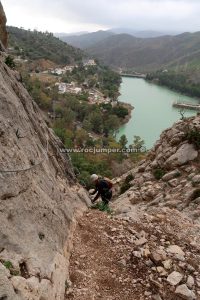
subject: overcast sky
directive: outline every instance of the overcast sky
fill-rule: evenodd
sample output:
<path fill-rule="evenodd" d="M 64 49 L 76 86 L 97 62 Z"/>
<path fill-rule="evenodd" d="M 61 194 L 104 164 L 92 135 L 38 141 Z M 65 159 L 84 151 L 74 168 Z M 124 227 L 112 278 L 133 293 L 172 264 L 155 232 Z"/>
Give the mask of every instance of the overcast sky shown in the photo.
<path fill-rule="evenodd" d="M 32 1 L 28 0 L 1 0 L 8 19 L 8 25 L 11 25 L 28 29 L 47 30 L 53 32 L 95 31 L 101 29 L 107 29 L 116 27 L 129 28 L 136 30 L 179 31 L 200 31 L 200 0 L 36 0 Z"/>

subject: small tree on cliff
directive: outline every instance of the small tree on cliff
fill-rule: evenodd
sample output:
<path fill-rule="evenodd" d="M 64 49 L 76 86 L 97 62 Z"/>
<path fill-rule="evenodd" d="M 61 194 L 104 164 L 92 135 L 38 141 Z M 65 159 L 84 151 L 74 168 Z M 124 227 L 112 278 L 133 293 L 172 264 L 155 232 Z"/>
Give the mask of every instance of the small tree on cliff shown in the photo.
<path fill-rule="evenodd" d="M 122 148 L 125 148 L 128 142 L 126 135 L 122 135 L 120 138 L 119 142 Z"/>
<path fill-rule="evenodd" d="M 8 55 L 5 60 L 6 65 L 8 66 L 12 69 L 14 69 L 16 65 L 15 64 L 14 60 L 13 59 L 10 55 Z"/>
<path fill-rule="evenodd" d="M 144 140 L 142 140 L 140 136 L 136 136 L 135 134 L 134 138 L 132 148 L 136 150 L 138 152 L 140 152 L 144 146 L 145 144 Z"/>

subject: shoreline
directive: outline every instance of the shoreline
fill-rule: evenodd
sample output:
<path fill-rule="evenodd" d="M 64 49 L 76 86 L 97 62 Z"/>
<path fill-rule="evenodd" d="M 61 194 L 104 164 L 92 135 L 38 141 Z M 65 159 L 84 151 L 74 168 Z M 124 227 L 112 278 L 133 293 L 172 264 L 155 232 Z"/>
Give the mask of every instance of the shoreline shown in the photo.
<path fill-rule="evenodd" d="M 134 110 L 134 106 L 133 106 L 129 103 L 119 101 L 118 103 L 128 110 L 128 115 L 123 119 L 122 119 L 120 128 L 123 124 L 124 125 L 129 122 L 132 116 L 132 111 Z"/>
<path fill-rule="evenodd" d="M 146 81 L 150 83 L 152 83 L 161 87 L 163 87 L 169 89 L 171 91 L 179 93 L 183 96 L 185 96 L 190 97 L 195 99 L 200 100 L 200 96 L 195 96 L 191 93 L 193 92 L 184 92 L 182 91 L 178 88 L 172 88 L 170 87 L 166 84 L 161 84 L 159 80 L 157 79 L 152 79 L 152 80 L 145 78 Z"/>

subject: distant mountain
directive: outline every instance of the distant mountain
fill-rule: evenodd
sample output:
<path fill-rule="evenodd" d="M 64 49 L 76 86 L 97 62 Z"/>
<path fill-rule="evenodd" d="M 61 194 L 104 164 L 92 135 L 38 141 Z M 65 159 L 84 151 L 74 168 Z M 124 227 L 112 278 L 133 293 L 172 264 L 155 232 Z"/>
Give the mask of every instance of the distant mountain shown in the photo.
<path fill-rule="evenodd" d="M 175 36 L 165 36 L 153 38 L 148 38 L 144 39 L 131 36 L 127 34 L 119 34 L 111 36 L 98 43 L 94 46 L 87 49 L 87 52 L 97 58 L 105 64 L 116 68 L 133 69 L 140 71 L 146 71 L 144 72 L 155 70 L 162 67 L 173 66 L 178 66 L 187 64 L 187 66 L 197 64 L 199 67 L 200 63 L 200 31 L 195 33 L 185 33 Z"/>
<path fill-rule="evenodd" d="M 21 29 L 14 27 L 8 26 L 7 28 L 9 35 L 9 47 L 12 47 L 15 51 L 16 55 L 33 60 L 39 60 L 43 59 L 51 61 L 57 64 L 69 64 L 74 62 L 81 61 L 84 55 L 80 49 L 77 49 L 72 46 L 67 44 L 59 39 L 55 37 L 50 33 L 45 33 L 39 32 L 35 30 L 33 31 Z"/>
<path fill-rule="evenodd" d="M 136 37 L 143 38 L 150 38 L 163 36 L 170 35 L 178 35 L 179 33 L 180 32 L 170 31 L 161 31 L 147 30 L 141 30 L 139 31 L 128 28 L 114 28 L 109 30 L 109 31 L 114 33 L 117 34 L 128 34 Z"/>
<path fill-rule="evenodd" d="M 105 39 L 114 35 L 115 34 L 109 31 L 96 31 L 98 32 L 94 32 L 81 35 L 65 36 L 60 36 L 60 39 L 65 42 L 75 47 L 82 48 L 80 49 L 85 49 L 92 46 L 101 41 Z"/>
<path fill-rule="evenodd" d="M 82 34 L 87 34 L 90 32 L 84 31 L 79 31 L 81 32 L 67 33 L 63 33 L 65 32 L 59 33 L 54 33 L 54 36 L 59 38 L 62 37 L 77 36 L 84 35 Z"/>

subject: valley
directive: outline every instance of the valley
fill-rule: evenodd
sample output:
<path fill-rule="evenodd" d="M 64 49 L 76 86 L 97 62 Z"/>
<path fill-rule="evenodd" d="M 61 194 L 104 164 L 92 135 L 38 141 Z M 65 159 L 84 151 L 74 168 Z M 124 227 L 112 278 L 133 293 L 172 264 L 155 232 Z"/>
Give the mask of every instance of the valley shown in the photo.
<path fill-rule="evenodd" d="M 4 3 L 8 9 L 8 20 L 23 26 L 26 19 L 33 30 L 10 26 L 6 27 L 7 19 L 0 0 L 0 248 L 0 300 L 200 300 L 200 114 L 195 111 L 173 107 L 177 101 L 199 104 L 200 63 L 199 50 L 200 32 L 166 35 L 162 33 L 180 31 L 178 27 L 169 26 L 165 30 L 147 30 L 138 32 L 135 28 L 121 32 L 121 24 L 113 30 L 101 30 L 96 33 L 86 33 L 88 27 L 105 28 L 121 18 L 135 20 L 134 13 L 141 6 L 141 1 L 135 6 L 132 1 L 106 1 L 106 10 L 103 1 L 82 2 L 70 1 L 49 1 L 48 5 L 40 1 L 26 2 L 18 0 L 16 4 L 9 0 Z M 156 12 L 159 17 L 159 26 L 168 11 L 168 26 L 172 15 L 178 21 L 184 11 L 196 13 L 191 16 L 198 22 L 199 9 L 193 1 L 157 1 L 145 0 L 148 15 L 156 21 Z M 81 30 L 76 37 L 69 37 L 85 51 L 62 41 L 47 30 L 41 31 L 34 29 L 34 23 L 39 28 L 40 23 L 59 32 L 64 31 L 64 23 L 74 30 L 80 26 Z M 149 22 L 143 8 L 140 13 Z"/>

